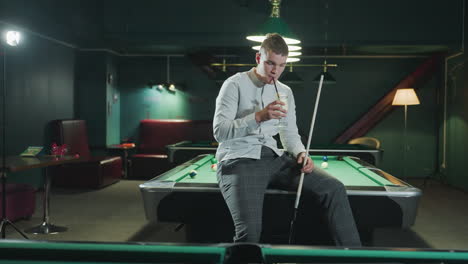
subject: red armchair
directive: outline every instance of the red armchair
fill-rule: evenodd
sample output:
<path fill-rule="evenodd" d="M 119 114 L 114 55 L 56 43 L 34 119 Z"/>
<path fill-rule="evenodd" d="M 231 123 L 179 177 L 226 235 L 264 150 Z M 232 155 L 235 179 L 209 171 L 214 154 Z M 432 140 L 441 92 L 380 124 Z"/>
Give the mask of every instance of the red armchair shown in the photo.
<path fill-rule="evenodd" d="M 54 186 L 73 188 L 101 188 L 119 181 L 122 176 L 122 161 L 120 157 L 92 156 L 89 148 L 88 141 L 87 129 L 85 120 L 56 120 L 52 122 L 52 138 L 58 145 L 67 144 L 68 148 L 68 154 L 73 155 L 80 154 L 80 161 L 72 163 L 56 166 L 50 170 L 52 174 L 52 182 Z"/>

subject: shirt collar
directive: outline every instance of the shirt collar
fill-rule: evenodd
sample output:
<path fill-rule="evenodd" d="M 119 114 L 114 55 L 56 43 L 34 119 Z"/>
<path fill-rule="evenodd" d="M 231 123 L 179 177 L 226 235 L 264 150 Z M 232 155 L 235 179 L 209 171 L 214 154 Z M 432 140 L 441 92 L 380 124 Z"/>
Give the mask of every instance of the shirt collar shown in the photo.
<path fill-rule="evenodd" d="M 266 84 L 259 79 L 258 78 L 255 73 L 255 71 L 254 73 L 255 67 L 253 68 L 247 72 L 247 73 L 249 77 L 256 87 L 260 88 L 265 86 Z"/>

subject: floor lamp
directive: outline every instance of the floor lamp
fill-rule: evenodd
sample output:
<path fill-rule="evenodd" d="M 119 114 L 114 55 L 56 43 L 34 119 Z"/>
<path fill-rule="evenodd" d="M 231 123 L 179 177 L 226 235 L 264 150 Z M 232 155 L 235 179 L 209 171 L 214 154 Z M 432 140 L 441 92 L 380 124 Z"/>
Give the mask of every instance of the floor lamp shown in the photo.
<path fill-rule="evenodd" d="M 413 88 L 406 88 L 402 89 L 397 89 L 397 91 L 393 100 L 392 105 L 396 105 L 399 106 L 403 105 L 404 107 L 404 142 L 403 163 L 403 173 L 402 178 L 405 178 L 406 166 L 407 141 L 407 106 L 410 105 L 417 105 L 421 104 Z"/>
<path fill-rule="evenodd" d="M 17 231 L 25 238 L 28 238 L 25 234 L 9 221 L 6 215 L 6 174 L 7 167 L 6 160 L 6 93 L 6 55 L 7 47 L 5 43 L 11 46 L 18 46 L 20 39 L 20 33 L 16 31 L 7 31 L 5 35 L 5 39 L 2 41 L 0 41 L 0 47 L 2 52 L 3 62 L 3 82 L 2 87 L 3 91 L 2 102 L 2 156 L 2 166 L 0 170 L 2 194 L 2 207 L 0 227 L 1 233 L 1 238 L 4 239 L 5 237 L 7 224 L 11 226 Z"/>

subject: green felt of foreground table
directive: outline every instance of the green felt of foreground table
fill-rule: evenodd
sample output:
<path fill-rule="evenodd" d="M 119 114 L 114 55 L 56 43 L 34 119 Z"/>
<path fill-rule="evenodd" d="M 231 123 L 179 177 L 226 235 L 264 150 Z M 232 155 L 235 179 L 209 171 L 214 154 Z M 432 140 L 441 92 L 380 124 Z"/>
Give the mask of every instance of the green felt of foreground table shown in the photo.
<path fill-rule="evenodd" d="M 135 243 L 63 242 L 43 241 L 5 240 L 0 243 L 0 263 L 21 263 L 25 264 L 52 263 L 197 263 L 227 264 L 246 263 L 379 263 L 468 263 L 468 251 L 442 250 L 432 250 L 413 248 L 341 248 L 273 245 L 257 244 L 234 244 L 230 243 L 216 244 L 181 244 L 147 243 L 143 242 Z"/>
<path fill-rule="evenodd" d="M 354 160 L 350 157 L 330 156 L 326 156 L 328 159 L 328 166 L 325 170 L 332 175 L 339 179 L 344 185 L 349 187 L 354 186 L 382 187 L 395 185 L 390 180 L 378 175 L 373 167 L 364 166 Z M 158 179 L 161 181 L 170 181 L 178 183 L 196 183 L 217 183 L 216 172 L 211 167 L 212 163 L 217 163 L 217 161 L 213 155 L 206 155 L 189 166 L 177 172 L 166 174 Z M 311 156 L 315 166 L 320 167 L 321 165 L 323 156 Z M 190 172 L 194 170 L 198 173 L 193 177 L 189 176 Z"/>
<path fill-rule="evenodd" d="M 189 225 L 200 224 L 210 225 L 212 229 L 217 224 L 232 221 L 219 189 L 216 178 L 216 172 L 210 169 L 215 157 L 211 154 L 205 154 L 192 159 L 157 177 L 140 185 L 147 220 L 184 223 Z M 421 194 L 420 190 L 377 168 L 361 160 L 345 156 L 328 156 L 328 172 L 339 180 L 345 185 L 355 220 L 361 230 L 365 230 L 365 236 L 369 236 L 376 227 L 397 227 L 404 228 L 409 227 L 414 223 Z M 296 192 L 274 189 L 268 189 L 265 198 L 264 219 L 288 223 Z M 312 217 L 318 218 L 317 204 L 305 198 L 301 200 L 302 211 L 312 215 Z M 320 167 L 323 156 L 312 156 L 316 166 Z M 195 169 L 196 175 L 192 178 L 189 173 Z M 219 233 L 223 232 L 225 228 L 220 227 Z M 202 242 L 197 239 L 189 242 Z M 211 240 L 208 242 L 217 242 L 217 240 Z M 216 233 L 213 229 L 211 233 Z"/>
<path fill-rule="evenodd" d="M 12 240 L 0 242 L 0 262 L 5 263 L 42 263 L 72 263 L 224 263 L 226 247 L 222 246 L 198 245 L 182 245 L 184 246 L 165 244 L 121 243 L 81 243 L 63 242 L 29 241 Z"/>

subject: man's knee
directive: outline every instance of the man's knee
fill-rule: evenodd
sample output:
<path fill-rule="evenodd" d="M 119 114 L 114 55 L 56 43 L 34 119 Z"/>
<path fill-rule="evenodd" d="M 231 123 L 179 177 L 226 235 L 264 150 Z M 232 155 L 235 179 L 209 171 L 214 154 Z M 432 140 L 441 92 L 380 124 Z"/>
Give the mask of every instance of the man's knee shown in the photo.
<path fill-rule="evenodd" d="M 342 182 L 335 179 L 332 179 L 329 184 L 327 184 L 328 187 L 327 192 L 327 196 L 334 200 L 338 200 L 339 201 L 343 199 L 347 199 L 347 197 L 346 188 Z"/>
<path fill-rule="evenodd" d="M 260 238 L 260 232 L 259 228 L 251 227 L 253 226 L 249 227 L 246 223 L 240 223 L 235 225 L 235 231 L 236 233 L 234 238 L 234 242 L 245 242 L 258 243 Z"/>
<path fill-rule="evenodd" d="M 329 205 L 333 202 L 339 202 L 342 200 L 347 198 L 346 188 L 342 182 L 334 178 L 329 178 L 322 181 L 320 185 L 316 186 L 306 192 L 311 194 L 317 198 L 321 204 Z"/>

